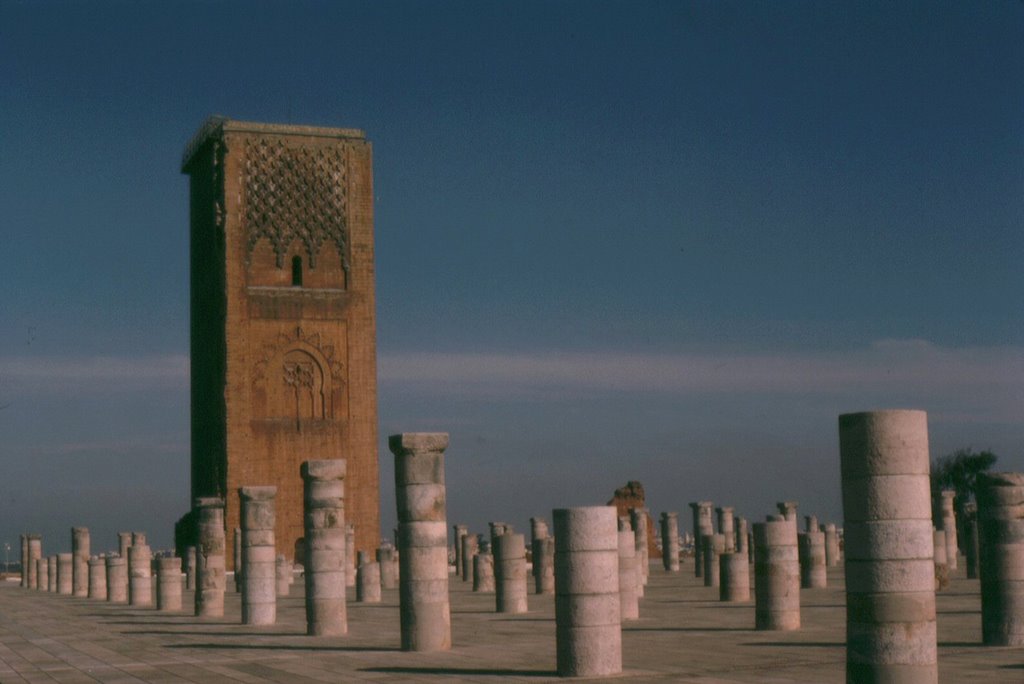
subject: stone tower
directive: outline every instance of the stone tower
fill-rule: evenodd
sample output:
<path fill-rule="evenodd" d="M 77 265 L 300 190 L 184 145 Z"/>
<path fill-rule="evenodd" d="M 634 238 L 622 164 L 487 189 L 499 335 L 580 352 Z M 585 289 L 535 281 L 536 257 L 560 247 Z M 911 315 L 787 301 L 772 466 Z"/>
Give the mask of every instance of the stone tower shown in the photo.
<path fill-rule="evenodd" d="M 371 146 L 359 130 L 251 123 L 212 117 L 200 129 L 185 150 L 181 170 L 190 177 L 191 246 L 191 497 L 225 496 L 227 531 L 239 526 L 239 486 L 277 485 L 276 550 L 292 558 L 303 531 L 303 485 L 299 464 L 310 459 L 346 458 L 346 520 L 356 525 L 357 549 L 370 550 L 379 544 L 373 209 Z M 178 540 L 192 536 L 191 514 L 179 523 Z"/>

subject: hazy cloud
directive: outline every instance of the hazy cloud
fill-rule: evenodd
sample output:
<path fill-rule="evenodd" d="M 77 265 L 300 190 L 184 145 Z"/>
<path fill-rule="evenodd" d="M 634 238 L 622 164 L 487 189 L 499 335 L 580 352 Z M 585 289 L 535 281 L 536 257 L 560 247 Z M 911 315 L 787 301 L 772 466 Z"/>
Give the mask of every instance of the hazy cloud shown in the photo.
<path fill-rule="evenodd" d="M 141 357 L 14 357 L 0 358 L 0 397 L 6 391 L 50 391 L 74 393 L 88 392 L 135 391 L 145 389 L 187 389 L 189 384 L 189 359 L 185 354 Z"/>

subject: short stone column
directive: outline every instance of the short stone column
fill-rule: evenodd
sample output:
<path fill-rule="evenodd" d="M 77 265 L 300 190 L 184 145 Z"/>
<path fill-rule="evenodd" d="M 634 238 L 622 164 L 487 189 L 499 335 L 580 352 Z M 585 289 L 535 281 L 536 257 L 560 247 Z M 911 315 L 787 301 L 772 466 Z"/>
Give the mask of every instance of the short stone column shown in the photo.
<path fill-rule="evenodd" d="M 719 507 L 715 509 L 718 517 L 718 533 L 724 537 L 724 552 L 731 552 L 735 551 L 735 540 L 734 511 L 734 507 Z"/>
<path fill-rule="evenodd" d="M 941 590 L 947 588 L 950 578 L 950 573 L 947 556 L 946 538 L 945 531 L 940 529 L 933 529 L 933 550 L 935 581 L 935 586 L 936 590 Z"/>
<path fill-rule="evenodd" d="M 146 607 L 152 605 L 152 556 L 150 547 L 145 544 L 133 544 L 128 551 L 128 567 L 129 583 L 128 592 L 130 605 L 134 607 Z"/>
<path fill-rule="evenodd" d="M 468 535 L 468 526 L 463 524 L 458 524 L 453 526 L 454 538 L 454 565 L 457 574 L 461 572 L 462 546 L 462 541 L 464 537 Z"/>
<path fill-rule="evenodd" d="M 937 660 L 935 590 L 927 417 L 924 411 L 895 410 L 847 414 L 838 416 L 844 515 L 847 636 L 847 682 L 937 682 Z"/>
<path fill-rule="evenodd" d="M 826 567 L 834 567 L 838 566 L 840 559 L 840 553 L 837 529 L 834 523 L 827 523 L 819 527 L 825 536 Z"/>
<path fill-rule="evenodd" d="M 398 585 L 398 580 L 397 563 L 395 557 L 395 549 L 390 546 L 382 546 L 376 550 L 376 560 L 380 566 L 381 585 L 383 589 L 395 589 Z M 474 543 L 472 549 L 475 554 L 475 537 L 468 535 L 465 539 L 472 539 Z M 469 546 L 464 540 L 464 549 Z M 472 562 L 472 553 L 469 560 Z M 467 560 L 464 554 L 463 561 Z"/>
<path fill-rule="evenodd" d="M 185 557 L 185 572 L 186 582 L 185 587 L 187 590 L 194 591 L 196 587 L 196 578 L 197 554 L 195 546 L 187 546 Z"/>
<path fill-rule="evenodd" d="M 472 577 L 472 573 L 473 555 L 477 553 L 478 547 L 478 540 L 476 535 L 472 534 L 468 534 L 462 538 L 462 549 L 460 555 L 461 566 L 459 571 L 462 581 L 467 582 L 471 581 Z"/>
<path fill-rule="evenodd" d="M 243 563 L 242 538 L 242 531 L 240 527 L 235 527 L 232 534 L 233 544 L 233 574 L 235 593 L 241 593 L 244 568 Z"/>
<path fill-rule="evenodd" d="M 794 534 L 798 533 L 797 514 L 798 502 L 794 501 L 783 501 L 776 504 L 780 514 L 784 517 L 787 522 L 790 522 L 793 527 Z"/>
<path fill-rule="evenodd" d="M 824 534 L 816 529 L 798 534 L 798 549 L 801 577 L 801 588 L 809 589 L 816 588 L 825 588 L 827 584 L 827 569 L 825 559 L 825 545 Z"/>
<path fill-rule="evenodd" d="M 88 561 L 88 597 L 92 599 L 101 600 L 107 600 L 107 594 L 106 562 L 104 557 L 91 557 Z"/>
<path fill-rule="evenodd" d="M 754 565 L 755 571 L 755 629 L 760 630 L 795 630 L 800 628 L 800 571 L 795 524 L 781 516 L 770 516 L 766 522 L 753 524 L 753 533 L 756 558 Z"/>
<path fill-rule="evenodd" d="M 105 557 L 106 583 L 107 602 L 118 604 L 128 603 L 128 581 L 127 558 L 115 555 Z"/>
<path fill-rule="evenodd" d="M 356 598 L 357 602 L 366 603 L 379 603 L 381 599 L 381 583 L 380 564 L 370 559 L 368 552 L 358 551 Z"/>
<path fill-rule="evenodd" d="M 195 499 L 194 508 L 197 512 L 198 532 L 195 603 L 195 615 L 203 617 L 222 617 L 224 613 L 224 597 L 226 586 L 226 543 L 224 523 L 224 500 L 220 498 L 204 497 Z"/>
<path fill-rule="evenodd" d="M 648 518 L 646 508 L 633 507 L 629 509 L 631 525 L 634 532 L 635 540 L 637 551 L 637 562 L 640 569 L 640 573 L 643 579 L 642 583 L 645 587 L 648 581 L 649 571 Z"/>
<path fill-rule="evenodd" d="M 47 591 L 53 593 L 58 593 L 57 557 L 55 554 L 47 557 L 48 574 L 47 581 Z"/>
<path fill-rule="evenodd" d="M 37 590 L 42 591 L 48 591 L 48 562 L 46 558 L 38 558 L 36 561 Z"/>
<path fill-rule="evenodd" d="M 634 532 L 627 526 L 620 525 L 618 532 L 618 547 L 619 577 L 620 619 L 624 621 L 639 619 L 638 572 L 636 565 L 636 553 Z"/>
<path fill-rule="evenodd" d="M 292 577 L 292 564 L 283 553 L 276 556 L 275 571 L 275 581 L 276 597 L 289 597 Z"/>
<path fill-rule="evenodd" d="M 662 556 L 663 568 L 669 572 L 678 572 L 680 568 L 680 558 L 678 518 L 678 512 L 662 512 L 660 520 L 660 530 L 662 541 Z"/>
<path fill-rule="evenodd" d="M 719 556 L 726 551 L 725 536 L 721 534 L 713 534 L 711 535 L 705 535 L 702 539 L 702 561 L 704 565 L 703 577 L 705 586 L 710 587 L 718 587 L 720 581 L 719 560 Z"/>
<path fill-rule="evenodd" d="M 355 540 L 355 528 L 354 524 L 346 523 L 345 528 L 345 567 L 346 573 L 345 578 L 347 587 L 356 587 L 356 582 L 357 558 Z"/>
<path fill-rule="evenodd" d="M 719 558 L 720 584 L 720 600 L 724 602 L 745 602 L 750 600 L 750 575 L 749 564 L 745 553 L 731 552 L 722 554 Z"/>
<path fill-rule="evenodd" d="M 339 636 L 347 633 L 347 615 L 345 581 L 345 528 L 344 483 L 348 463 L 343 458 L 305 461 L 300 470 L 304 485 L 304 534 L 306 554 L 304 573 L 307 634 L 319 636 Z"/>
<path fill-rule="evenodd" d="M 246 486 L 239 488 L 241 526 L 242 532 L 242 585 L 241 608 L 242 624 L 258 626 L 273 625 L 276 621 L 276 591 L 275 502 L 277 486 Z"/>
<path fill-rule="evenodd" d="M 622 649 L 618 562 L 618 537 L 616 508 L 609 506 L 594 506 L 554 510 L 556 598 L 555 603 L 557 668 L 559 676 L 596 676 L 617 674 L 622 671 Z"/>
<path fill-rule="evenodd" d="M 73 591 L 73 555 L 70 553 L 59 553 L 57 556 L 57 593 L 61 595 L 72 595 Z"/>
<path fill-rule="evenodd" d="M 535 592 L 539 595 L 553 595 L 555 590 L 554 573 L 554 554 L 555 542 L 551 536 L 536 540 L 533 559 L 535 576 Z"/>
<path fill-rule="evenodd" d="M 132 532 L 117 532 L 119 549 L 118 553 L 127 563 L 128 553 L 128 549 L 132 544 Z"/>
<path fill-rule="evenodd" d="M 27 582 L 26 587 L 37 590 L 38 586 L 37 561 L 42 557 L 42 542 L 41 535 L 37 534 L 28 534 L 26 536 L 27 550 L 26 567 Z"/>
<path fill-rule="evenodd" d="M 515 533 L 507 533 L 498 537 L 494 556 L 496 588 L 496 612 L 516 614 L 528 612 L 527 585 L 527 573 L 524 535 Z"/>
<path fill-rule="evenodd" d="M 690 502 L 693 515 L 693 524 L 695 577 L 703 577 L 703 559 L 702 540 L 704 536 L 713 534 L 712 511 L 713 503 L 709 501 Z"/>
<path fill-rule="evenodd" d="M 451 626 L 448 587 L 446 496 L 444 476 L 444 452 L 450 442 L 447 433 L 405 433 L 389 436 L 389 448 L 395 456 L 396 499 L 399 525 L 399 573 L 401 649 L 407 651 L 437 651 L 451 649 Z"/>
<path fill-rule="evenodd" d="M 131 545 L 147 545 L 147 537 L 145 532 L 137 531 L 131 533 Z"/>
<path fill-rule="evenodd" d="M 956 517 L 954 505 L 956 493 L 954 490 L 942 490 L 939 497 L 939 508 L 941 523 L 941 528 L 945 533 L 946 552 L 948 568 L 952 571 L 958 569 L 958 539 L 956 523 Z"/>
<path fill-rule="evenodd" d="M 495 585 L 494 564 L 493 555 L 485 551 L 479 552 L 473 557 L 473 591 L 481 593 L 491 593 L 496 591 Z"/>
<path fill-rule="evenodd" d="M 977 507 L 975 502 L 969 502 L 963 505 L 965 517 L 963 524 L 965 536 L 964 545 L 966 568 L 966 577 L 971 580 L 980 578 L 979 567 L 980 550 L 979 541 L 979 534 L 977 520 Z"/>
<path fill-rule="evenodd" d="M 165 612 L 181 611 L 183 606 L 182 595 L 182 584 L 181 559 L 177 557 L 162 557 L 157 560 L 157 610 Z"/>
<path fill-rule="evenodd" d="M 73 564 L 73 595 L 77 597 L 87 597 L 89 593 L 89 575 L 90 537 L 88 528 L 82 527 L 71 527 Z"/>
<path fill-rule="evenodd" d="M 977 514 L 980 548 L 981 597 L 983 642 L 987 645 L 1014 646 L 1024 645 L 1024 520 L 1021 516 L 1024 505 L 1024 473 L 982 473 L 977 476 Z"/>
<path fill-rule="evenodd" d="M 745 557 L 749 555 L 749 530 L 748 521 L 742 517 L 735 518 L 736 534 L 736 553 L 741 554 Z"/>

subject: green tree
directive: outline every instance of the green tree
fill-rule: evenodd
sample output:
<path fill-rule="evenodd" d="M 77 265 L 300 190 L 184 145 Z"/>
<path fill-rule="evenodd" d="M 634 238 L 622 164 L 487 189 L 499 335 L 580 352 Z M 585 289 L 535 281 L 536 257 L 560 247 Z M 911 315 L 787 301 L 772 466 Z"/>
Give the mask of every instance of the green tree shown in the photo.
<path fill-rule="evenodd" d="M 990 470 L 997 460 L 997 455 L 987 450 L 976 452 L 969 448 L 963 448 L 933 460 L 931 464 L 931 484 L 933 501 L 937 499 L 939 492 L 946 489 L 956 490 L 956 504 L 958 512 L 963 510 L 964 504 L 974 501 L 977 474 Z"/>

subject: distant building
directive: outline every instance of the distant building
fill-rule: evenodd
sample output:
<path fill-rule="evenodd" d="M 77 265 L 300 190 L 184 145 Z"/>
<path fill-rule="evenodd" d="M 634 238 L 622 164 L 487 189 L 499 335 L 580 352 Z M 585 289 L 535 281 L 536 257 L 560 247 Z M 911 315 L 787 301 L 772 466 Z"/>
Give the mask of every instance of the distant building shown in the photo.
<path fill-rule="evenodd" d="M 225 496 L 229 567 L 232 562 L 231 530 L 239 525 L 238 487 L 245 485 L 277 485 L 276 550 L 290 557 L 303 534 L 301 462 L 309 459 L 346 458 L 346 521 L 355 523 L 358 549 L 374 549 L 379 541 L 373 206 L 371 146 L 359 130 L 251 123 L 213 117 L 202 126 L 185 150 L 181 170 L 190 176 L 191 239 L 191 496 Z M 194 527 L 191 513 L 180 520 L 175 534 L 179 545 L 192 542 Z"/>

